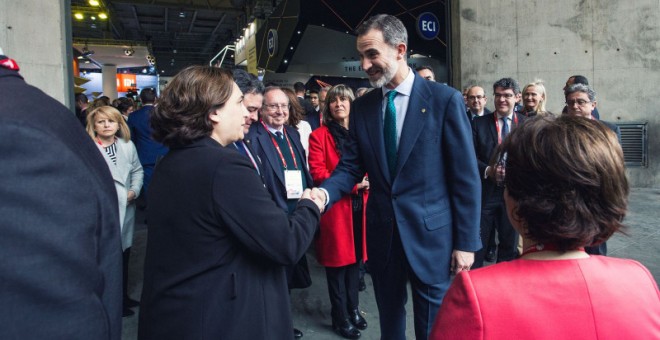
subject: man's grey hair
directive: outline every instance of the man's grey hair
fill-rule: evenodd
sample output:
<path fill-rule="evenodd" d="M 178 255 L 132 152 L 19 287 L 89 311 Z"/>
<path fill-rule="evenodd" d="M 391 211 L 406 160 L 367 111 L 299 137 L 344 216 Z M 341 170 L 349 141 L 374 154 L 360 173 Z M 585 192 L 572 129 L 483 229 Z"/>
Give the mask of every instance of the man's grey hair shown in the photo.
<path fill-rule="evenodd" d="M 364 22 L 355 30 L 358 37 L 365 35 L 371 30 L 374 29 L 381 31 L 385 42 L 389 45 L 396 48 L 397 45 L 401 43 L 408 45 L 408 38 L 407 31 L 403 23 L 399 19 L 394 16 L 385 14 L 379 14 L 371 17 Z"/>
<path fill-rule="evenodd" d="M 579 92 L 586 93 L 590 101 L 592 102 L 596 101 L 596 92 L 589 85 L 585 85 L 580 83 L 575 83 L 567 88 L 565 91 L 565 97 L 567 97 L 571 94 L 577 92 Z"/>

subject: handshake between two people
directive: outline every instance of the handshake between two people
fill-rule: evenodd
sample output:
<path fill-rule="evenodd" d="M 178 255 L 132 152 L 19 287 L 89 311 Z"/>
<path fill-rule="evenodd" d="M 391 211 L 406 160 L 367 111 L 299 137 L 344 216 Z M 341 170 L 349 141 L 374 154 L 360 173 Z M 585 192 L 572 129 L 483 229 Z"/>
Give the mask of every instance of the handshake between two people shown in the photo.
<path fill-rule="evenodd" d="M 314 188 L 310 189 L 305 189 L 300 199 L 310 199 L 316 204 L 322 214 L 324 212 L 326 200 L 326 195 L 324 191 L 317 188 Z"/>

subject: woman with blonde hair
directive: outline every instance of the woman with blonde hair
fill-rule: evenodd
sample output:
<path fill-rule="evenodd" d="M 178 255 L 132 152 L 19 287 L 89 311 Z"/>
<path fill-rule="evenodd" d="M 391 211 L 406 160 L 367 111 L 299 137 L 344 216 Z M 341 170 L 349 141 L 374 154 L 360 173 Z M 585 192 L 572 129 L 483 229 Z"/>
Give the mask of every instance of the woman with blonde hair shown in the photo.
<path fill-rule="evenodd" d="M 143 180 L 143 171 L 136 150 L 130 138 L 130 131 L 120 112 L 112 106 L 102 106 L 92 110 L 87 116 L 87 122 L 86 129 L 91 138 L 96 142 L 97 146 L 104 157 L 112 175 L 117 193 L 119 207 L 123 258 L 123 293 L 124 299 L 123 316 L 129 316 L 135 313 L 129 308 L 139 305 L 138 301 L 129 298 L 127 284 L 128 264 L 130 257 L 135 220 L 135 200 L 139 196 Z"/>
<path fill-rule="evenodd" d="M 522 93 L 523 109 L 522 113 L 528 117 L 536 116 L 538 114 L 544 115 L 548 113 L 546 109 L 547 96 L 543 81 L 539 80 L 535 80 L 535 81 L 528 84 L 524 87 Z"/>

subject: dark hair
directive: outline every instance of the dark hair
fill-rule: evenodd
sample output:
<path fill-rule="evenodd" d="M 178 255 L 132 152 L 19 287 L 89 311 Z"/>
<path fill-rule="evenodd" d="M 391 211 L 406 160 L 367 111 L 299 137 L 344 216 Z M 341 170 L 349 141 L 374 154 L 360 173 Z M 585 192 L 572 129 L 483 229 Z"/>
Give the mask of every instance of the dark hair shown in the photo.
<path fill-rule="evenodd" d="M 151 116 L 151 123 L 154 139 L 169 147 L 180 146 L 189 144 L 195 140 L 205 136 L 209 136 L 213 128 L 209 115 L 212 111 L 223 107 L 232 94 L 234 82 L 230 71 L 215 67 L 197 65 L 187 67 L 174 76 L 164 90 Z"/>
<path fill-rule="evenodd" d="M 289 100 L 290 107 L 288 120 L 287 124 L 292 127 L 297 129 L 297 125 L 303 118 L 304 112 L 304 108 L 300 104 L 298 98 L 293 90 L 289 88 L 280 88 L 287 96 Z"/>
<path fill-rule="evenodd" d="M 575 75 L 568 78 L 573 78 L 573 84 L 580 84 L 589 85 L 588 79 L 584 76 L 580 75 Z"/>
<path fill-rule="evenodd" d="M 520 94 L 521 92 L 520 87 L 518 83 L 515 79 L 511 78 L 501 78 L 500 80 L 496 81 L 493 85 L 493 91 L 495 91 L 497 87 L 500 87 L 504 89 L 509 89 L 513 90 L 514 94 Z"/>
<path fill-rule="evenodd" d="M 80 102 L 81 103 L 88 103 L 88 96 L 83 93 L 79 93 L 75 95 L 75 99 L 76 103 Z"/>
<path fill-rule="evenodd" d="M 511 132 L 502 145 L 502 149 L 506 154 L 506 175 L 505 182 L 507 194 L 518 203 L 510 218 L 517 218 L 527 238 L 540 243 L 555 244 L 563 251 L 575 249 L 579 247 L 599 244 L 605 241 L 615 232 L 623 232 L 622 220 L 626 214 L 629 190 L 622 150 L 614 133 L 608 127 L 597 121 L 575 116 L 562 115 L 558 116 L 538 116 L 529 119 Z"/>
<path fill-rule="evenodd" d="M 424 70 L 428 70 L 432 72 L 433 74 L 434 72 L 431 66 L 421 65 L 423 66 L 419 66 L 414 69 L 418 72 Z"/>
<path fill-rule="evenodd" d="M 301 92 L 305 92 L 306 90 L 305 85 L 301 82 L 296 82 L 293 86 L 293 88 L 296 93 Z"/>
<path fill-rule="evenodd" d="M 131 98 L 123 97 L 119 98 L 118 98 L 113 101 L 112 106 L 113 106 L 123 114 L 125 114 L 129 108 L 133 107 L 134 109 L 135 104 Z"/>
<path fill-rule="evenodd" d="M 319 89 L 311 89 L 309 92 L 310 96 L 312 94 L 317 94 L 318 96 L 319 92 Z"/>
<path fill-rule="evenodd" d="M 156 91 L 152 88 L 144 88 L 140 93 L 140 99 L 143 104 L 152 104 L 155 102 L 156 98 Z"/>
<path fill-rule="evenodd" d="M 104 106 L 111 106 L 111 102 L 107 96 L 102 96 L 93 100 L 91 104 L 90 103 L 87 109 L 87 112 L 90 112 L 95 109 Z"/>
<path fill-rule="evenodd" d="M 244 70 L 240 69 L 233 69 L 233 76 L 234 80 L 243 94 L 259 94 L 263 95 L 265 88 L 263 84 L 255 75 L 251 74 Z"/>
<path fill-rule="evenodd" d="M 401 43 L 407 45 L 408 41 L 407 31 L 403 23 L 395 16 L 384 14 L 378 14 L 369 18 L 360 25 L 356 30 L 356 34 L 358 37 L 367 34 L 370 30 L 375 29 L 381 31 L 384 39 L 384 42 L 390 46 L 396 48 L 397 45 Z"/>
<path fill-rule="evenodd" d="M 354 100 L 355 100 L 355 96 L 351 88 L 343 84 L 339 84 L 332 87 L 328 92 L 326 96 L 325 105 L 323 111 L 323 120 L 325 124 L 327 124 L 334 120 L 331 115 L 329 105 L 336 97 L 349 99 L 351 107 Z"/>

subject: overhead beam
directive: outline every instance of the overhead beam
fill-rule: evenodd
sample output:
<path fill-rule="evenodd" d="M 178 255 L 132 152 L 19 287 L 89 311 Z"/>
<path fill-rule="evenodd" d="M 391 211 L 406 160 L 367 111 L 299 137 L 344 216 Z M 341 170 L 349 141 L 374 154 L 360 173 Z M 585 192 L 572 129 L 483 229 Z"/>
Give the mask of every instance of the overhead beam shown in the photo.
<path fill-rule="evenodd" d="M 211 6 L 197 5 L 190 3 L 185 4 L 185 9 L 190 10 L 201 10 L 215 12 L 225 12 L 239 14 L 244 12 L 243 9 L 233 7 L 221 6 Z M 156 8 L 180 8 L 181 6 L 173 4 L 170 2 L 166 2 L 152 1 L 151 4 L 137 4 L 137 6 L 151 7 Z M 113 1 L 111 2 L 115 5 L 126 5 L 135 6 L 137 3 L 126 0 Z"/>
<path fill-rule="evenodd" d="M 192 33 L 196 19 L 198 11 L 195 10 L 193 13 L 193 17 L 192 18 L 189 26 L 188 33 Z"/>
<path fill-rule="evenodd" d="M 218 31 L 220 27 L 223 23 L 227 15 L 223 13 L 223 15 L 218 22 L 202 50 L 201 53 L 205 54 L 210 52 L 210 50 L 215 43 L 216 38 L 218 34 Z"/>

